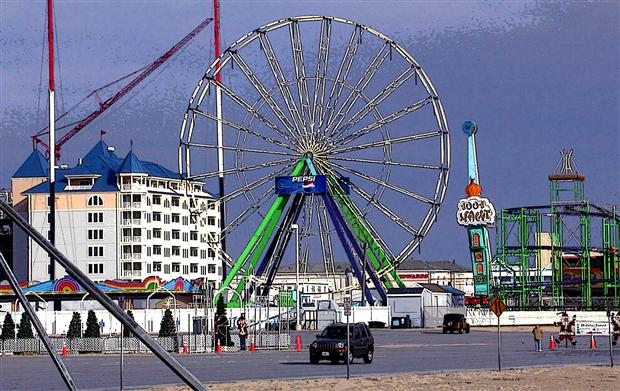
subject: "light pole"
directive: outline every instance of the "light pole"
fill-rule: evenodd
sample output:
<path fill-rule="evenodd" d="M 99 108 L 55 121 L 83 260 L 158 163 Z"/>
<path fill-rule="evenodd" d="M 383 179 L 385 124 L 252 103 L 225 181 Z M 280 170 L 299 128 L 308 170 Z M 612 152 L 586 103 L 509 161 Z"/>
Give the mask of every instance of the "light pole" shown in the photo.
<path fill-rule="evenodd" d="M 296 224 L 292 224 L 291 229 L 295 231 L 296 246 L 295 250 L 296 272 L 296 325 L 295 327 L 297 331 L 301 330 L 300 317 L 300 301 L 299 278 L 299 226 Z"/>

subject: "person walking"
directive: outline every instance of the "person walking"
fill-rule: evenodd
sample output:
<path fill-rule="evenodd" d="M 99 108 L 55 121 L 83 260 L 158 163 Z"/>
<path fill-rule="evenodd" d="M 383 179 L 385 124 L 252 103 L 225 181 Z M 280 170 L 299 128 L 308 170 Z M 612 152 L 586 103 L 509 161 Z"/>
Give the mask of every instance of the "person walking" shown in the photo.
<path fill-rule="evenodd" d="M 241 313 L 240 317 L 238 318 L 236 323 L 239 334 L 240 342 L 240 350 L 244 351 L 245 349 L 246 351 L 246 339 L 248 334 L 247 323 L 245 317 L 245 313 Z"/>
<path fill-rule="evenodd" d="M 534 339 L 535 347 L 535 351 L 540 352 L 542 352 L 542 345 L 543 331 L 540 325 L 536 325 L 532 331 L 532 332 Z"/>

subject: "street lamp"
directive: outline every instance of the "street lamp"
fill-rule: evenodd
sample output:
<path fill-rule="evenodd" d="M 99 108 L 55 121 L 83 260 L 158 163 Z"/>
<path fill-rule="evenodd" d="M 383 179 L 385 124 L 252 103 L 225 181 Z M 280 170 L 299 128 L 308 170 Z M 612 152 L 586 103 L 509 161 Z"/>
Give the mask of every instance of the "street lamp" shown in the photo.
<path fill-rule="evenodd" d="M 295 251 L 296 269 L 296 323 L 295 330 L 301 330 L 300 317 L 300 301 L 299 278 L 299 228 L 298 224 L 292 224 L 290 229 L 295 231 L 296 247 Z"/>

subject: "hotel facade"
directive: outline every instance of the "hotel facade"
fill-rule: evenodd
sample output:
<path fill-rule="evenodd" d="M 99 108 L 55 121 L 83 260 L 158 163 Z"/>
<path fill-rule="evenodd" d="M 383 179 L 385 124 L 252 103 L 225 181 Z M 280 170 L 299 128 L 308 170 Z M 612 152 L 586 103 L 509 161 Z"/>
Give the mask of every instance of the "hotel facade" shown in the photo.
<path fill-rule="evenodd" d="M 203 189 L 203 183 L 183 180 L 180 175 L 155 163 L 140 160 L 132 150 L 123 158 L 119 158 L 113 149 L 100 140 L 74 168 L 62 168 L 57 170 L 55 206 L 56 247 L 94 281 L 110 279 L 141 280 L 149 276 L 159 276 L 163 281 L 179 277 L 190 279 L 203 278 L 216 288 L 221 280 L 221 262 L 219 204 L 215 198 Z M 50 206 L 47 161 L 38 151 L 34 151 L 12 177 L 12 198 L 15 209 L 44 235 L 49 237 Z M 50 279 L 48 255 L 20 229 L 14 229 L 14 268 L 19 281 L 46 281 Z M 54 278 L 60 278 L 66 274 L 57 264 Z"/>

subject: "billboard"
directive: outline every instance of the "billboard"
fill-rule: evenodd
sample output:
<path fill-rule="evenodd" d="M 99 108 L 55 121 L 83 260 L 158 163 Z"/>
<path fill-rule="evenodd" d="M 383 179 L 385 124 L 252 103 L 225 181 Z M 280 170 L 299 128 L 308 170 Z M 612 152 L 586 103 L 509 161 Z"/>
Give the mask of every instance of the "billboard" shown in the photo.
<path fill-rule="evenodd" d="M 319 175 L 315 176 L 311 175 L 309 176 L 292 176 L 276 177 L 275 190 L 276 194 L 280 195 L 303 194 L 325 194 L 327 186 L 327 181 L 325 176 Z"/>

